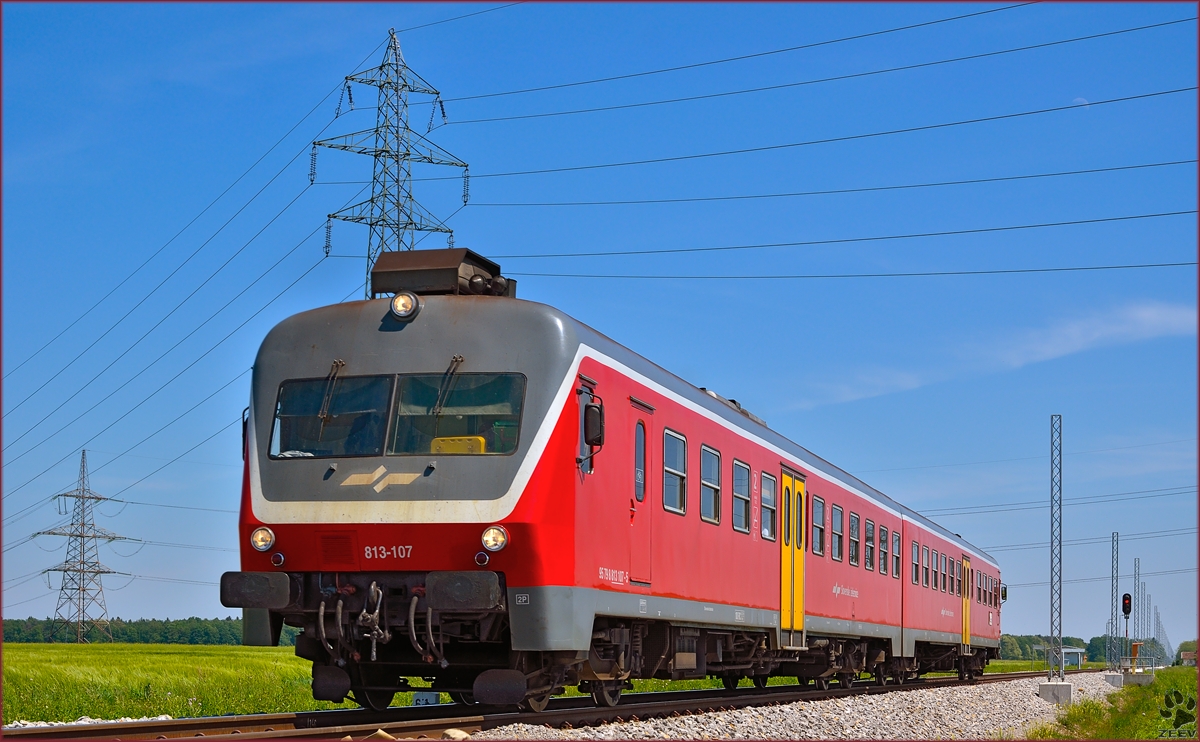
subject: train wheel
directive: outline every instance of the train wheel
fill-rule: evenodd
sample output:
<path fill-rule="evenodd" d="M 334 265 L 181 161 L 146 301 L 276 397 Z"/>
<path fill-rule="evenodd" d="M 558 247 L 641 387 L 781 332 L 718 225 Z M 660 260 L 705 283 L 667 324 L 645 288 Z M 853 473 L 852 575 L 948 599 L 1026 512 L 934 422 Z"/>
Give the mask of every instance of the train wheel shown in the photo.
<path fill-rule="evenodd" d="M 595 705 L 599 707 L 614 707 L 618 705 L 623 684 L 621 680 L 613 681 L 593 680 L 591 683 L 591 694 Z"/>
<path fill-rule="evenodd" d="M 543 712 L 547 707 L 552 694 L 548 692 L 542 695 L 526 698 L 519 706 L 523 709 L 539 713 Z"/>
<path fill-rule="evenodd" d="M 458 704 L 465 705 L 475 705 L 476 703 L 473 693 L 464 691 L 448 691 L 451 700 Z"/>
<path fill-rule="evenodd" d="M 875 678 L 878 685 L 883 686 L 887 685 L 888 681 L 888 677 L 881 665 L 877 665 L 875 672 Z"/>
<path fill-rule="evenodd" d="M 814 679 L 814 684 L 817 690 L 825 691 L 829 690 L 830 684 L 828 677 L 819 677 Z"/>
<path fill-rule="evenodd" d="M 752 682 L 755 688 L 760 689 L 764 689 L 768 686 L 769 676 L 767 675 L 757 675 L 752 677 Z"/>
<path fill-rule="evenodd" d="M 855 676 L 849 673 L 842 673 L 837 676 L 839 687 L 844 689 L 852 687 Z"/>
<path fill-rule="evenodd" d="M 740 679 L 738 676 L 726 675 L 721 677 L 723 688 L 729 691 L 735 690 L 738 686 Z"/>

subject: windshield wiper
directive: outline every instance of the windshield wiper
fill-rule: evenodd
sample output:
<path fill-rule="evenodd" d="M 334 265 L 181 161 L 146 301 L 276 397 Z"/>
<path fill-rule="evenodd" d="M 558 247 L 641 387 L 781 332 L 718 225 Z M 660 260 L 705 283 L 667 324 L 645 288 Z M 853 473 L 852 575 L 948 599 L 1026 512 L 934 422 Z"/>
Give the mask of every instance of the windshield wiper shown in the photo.
<path fill-rule="evenodd" d="M 329 411 L 338 376 L 341 370 L 346 364 L 342 359 L 335 359 L 326 380 L 326 385 L 322 404 L 318 416 L 321 420 L 321 424 L 318 436 L 318 442 L 322 440 L 324 428 L 328 422 L 332 421 L 332 416 Z"/>
<path fill-rule="evenodd" d="M 440 425 L 440 418 L 446 401 L 453 386 L 453 379 L 459 367 L 464 361 L 464 357 L 459 354 L 455 354 L 452 358 L 450 365 L 444 374 L 437 400 L 432 411 L 435 421 L 434 437 L 436 438 Z"/>

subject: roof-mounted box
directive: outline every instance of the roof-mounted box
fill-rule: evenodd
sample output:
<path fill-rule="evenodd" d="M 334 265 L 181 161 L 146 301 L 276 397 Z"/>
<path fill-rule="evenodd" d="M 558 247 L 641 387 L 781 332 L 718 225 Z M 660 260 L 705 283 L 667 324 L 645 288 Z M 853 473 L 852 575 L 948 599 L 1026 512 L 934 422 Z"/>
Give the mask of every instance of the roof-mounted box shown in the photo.
<path fill-rule="evenodd" d="M 465 248 L 451 248 L 435 250 L 388 251 L 380 254 L 371 270 L 371 292 L 373 297 L 405 291 L 421 294 L 459 294 L 516 297 L 516 281 L 501 276 L 499 265 Z"/>

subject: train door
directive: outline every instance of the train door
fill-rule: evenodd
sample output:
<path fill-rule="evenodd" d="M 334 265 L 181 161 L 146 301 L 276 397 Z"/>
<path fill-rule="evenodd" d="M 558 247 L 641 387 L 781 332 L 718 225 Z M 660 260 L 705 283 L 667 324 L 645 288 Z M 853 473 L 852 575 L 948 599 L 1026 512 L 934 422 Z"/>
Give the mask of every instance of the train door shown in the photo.
<path fill-rule="evenodd" d="M 971 575 L 970 562 L 969 557 L 964 555 L 962 562 L 962 578 L 964 586 L 962 597 L 962 633 L 961 642 L 969 649 L 971 642 L 970 608 L 972 600 L 973 588 L 969 579 Z"/>
<path fill-rule="evenodd" d="M 782 509 L 780 546 L 781 550 L 781 627 L 784 632 L 784 642 L 786 646 L 800 646 L 803 640 L 804 618 L 804 581 L 805 491 L 804 479 L 787 470 L 782 470 L 780 479 Z"/>
<path fill-rule="evenodd" d="M 634 445 L 629 502 L 630 528 L 630 580 L 634 582 L 651 583 L 651 562 L 653 498 L 649 495 L 650 483 L 654 478 L 650 476 L 650 441 L 654 440 L 650 426 L 650 417 L 635 406 L 633 438 Z"/>

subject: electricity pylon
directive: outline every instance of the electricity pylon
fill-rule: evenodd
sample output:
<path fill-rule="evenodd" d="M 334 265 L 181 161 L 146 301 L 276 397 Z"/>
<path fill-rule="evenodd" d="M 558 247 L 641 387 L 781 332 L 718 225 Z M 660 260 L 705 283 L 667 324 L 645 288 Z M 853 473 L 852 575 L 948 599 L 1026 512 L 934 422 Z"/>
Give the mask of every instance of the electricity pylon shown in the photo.
<path fill-rule="evenodd" d="M 409 128 L 409 95 L 417 94 L 434 96 L 433 104 L 444 112 L 439 92 L 406 65 L 394 28 L 389 29 L 390 38 L 381 65 L 346 76 L 347 91 L 353 82 L 378 88 L 377 120 L 374 128 L 313 142 L 314 165 L 310 172 L 310 179 L 315 179 L 315 153 L 318 146 L 372 156 L 374 160 L 371 198 L 329 215 L 329 219 L 365 224 L 369 227 L 366 270 L 368 299 L 370 271 L 380 252 L 415 249 L 417 232 L 440 232 L 448 235 L 448 244 L 453 245 L 453 231 L 413 199 L 412 168 L 414 163 L 463 167 L 463 205 L 468 201 L 468 164 Z M 329 230 L 327 226 L 327 254 Z"/>
<path fill-rule="evenodd" d="M 93 628 L 112 641 L 101 579 L 102 575 L 116 573 L 98 561 L 98 540 L 113 541 L 127 539 L 94 525 L 93 510 L 95 504 L 108 499 L 90 490 L 85 449 L 82 453 L 77 486 L 75 490 L 57 495 L 62 501 L 74 499 L 71 525 L 37 533 L 68 538 L 66 559 L 59 565 L 49 568 L 45 572 L 62 572 L 63 578 L 50 637 L 54 642 L 62 632 L 69 638 L 73 627 L 75 642 L 88 643 Z"/>

